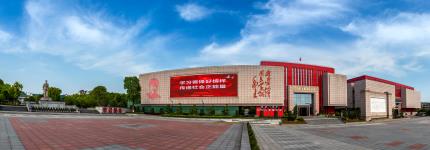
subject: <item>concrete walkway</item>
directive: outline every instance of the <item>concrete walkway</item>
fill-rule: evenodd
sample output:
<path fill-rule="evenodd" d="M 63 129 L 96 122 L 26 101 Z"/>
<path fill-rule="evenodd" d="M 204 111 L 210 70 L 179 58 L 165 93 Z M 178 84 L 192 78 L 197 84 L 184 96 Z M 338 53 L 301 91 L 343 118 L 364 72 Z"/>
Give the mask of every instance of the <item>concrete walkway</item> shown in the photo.
<path fill-rule="evenodd" d="M 294 150 L 300 150 L 304 149 L 309 150 L 346 150 L 344 149 L 353 150 L 365 150 L 368 148 L 353 145 L 346 143 L 317 136 L 290 128 L 288 128 L 281 126 L 276 126 L 252 125 L 255 134 L 259 145 L 262 150 L 279 150 L 283 149 Z"/>
<path fill-rule="evenodd" d="M 21 143 L 12 126 L 7 117 L 0 116 L 0 149 L 3 150 L 23 150 L 24 148 L 23 144 Z"/>
<path fill-rule="evenodd" d="M 210 150 L 240 150 L 238 149 L 244 150 L 248 150 L 250 149 L 249 140 L 246 128 L 246 124 L 234 124 L 226 131 L 211 144 L 209 145 L 207 149 Z"/>

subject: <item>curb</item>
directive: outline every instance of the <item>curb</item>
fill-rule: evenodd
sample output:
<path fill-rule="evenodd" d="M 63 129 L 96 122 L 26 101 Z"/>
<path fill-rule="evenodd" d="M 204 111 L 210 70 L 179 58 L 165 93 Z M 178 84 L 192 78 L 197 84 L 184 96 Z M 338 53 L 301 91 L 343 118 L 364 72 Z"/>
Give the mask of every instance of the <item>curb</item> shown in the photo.
<path fill-rule="evenodd" d="M 248 129 L 246 123 L 241 123 L 242 129 L 242 134 L 241 141 L 240 150 L 251 150 L 250 142 L 249 140 Z"/>

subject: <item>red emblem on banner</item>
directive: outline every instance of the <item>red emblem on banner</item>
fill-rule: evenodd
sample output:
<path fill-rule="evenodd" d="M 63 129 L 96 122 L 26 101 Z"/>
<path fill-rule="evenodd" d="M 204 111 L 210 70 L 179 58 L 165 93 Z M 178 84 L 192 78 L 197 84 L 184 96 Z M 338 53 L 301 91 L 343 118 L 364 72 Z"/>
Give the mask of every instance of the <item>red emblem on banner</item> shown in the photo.
<path fill-rule="evenodd" d="M 158 93 L 159 86 L 159 82 L 158 79 L 154 78 L 153 78 L 149 80 L 149 92 L 147 93 L 147 97 L 150 99 L 155 99 L 160 97 Z"/>
<path fill-rule="evenodd" d="M 270 70 L 264 71 L 265 70 L 260 70 L 259 74 L 253 77 L 252 86 L 253 92 L 253 96 L 254 98 L 261 97 L 270 97 L 271 85 L 270 86 L 271 76 L 271 72 Z"/>

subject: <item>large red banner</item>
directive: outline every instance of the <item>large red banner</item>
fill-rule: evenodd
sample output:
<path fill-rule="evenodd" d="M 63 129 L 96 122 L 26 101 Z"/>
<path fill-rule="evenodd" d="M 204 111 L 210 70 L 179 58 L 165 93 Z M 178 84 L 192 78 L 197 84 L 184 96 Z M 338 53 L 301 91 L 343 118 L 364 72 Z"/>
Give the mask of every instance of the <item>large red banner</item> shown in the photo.
<path fill-rule="evenodd" d="M 238 84 L 237 74 L 207 74 L 203 75 L 181 76 L 170 77 L 170 97 L 223 97 L 238 96 L 237 88 L 238 88 L 237 82 Z"/>

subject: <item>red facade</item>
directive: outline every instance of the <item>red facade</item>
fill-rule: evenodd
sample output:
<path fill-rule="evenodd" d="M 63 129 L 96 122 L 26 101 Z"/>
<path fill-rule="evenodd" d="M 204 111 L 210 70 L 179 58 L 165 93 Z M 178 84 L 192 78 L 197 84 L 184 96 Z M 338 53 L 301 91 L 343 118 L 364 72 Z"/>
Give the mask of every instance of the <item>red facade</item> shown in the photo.
<path fill-rule="evenodd" d="M 335 69 L 333 68 L 320 66 L 303 64 L 295 63 L 282 62 L 266 61 L 261 61 L 261 65 L 264 66 L 280 66 L 284 67 L 284 83 L 285 87 L 284 96 L 285 106 L 288 106 L 288 96 L 287 89 L 289 85 L 313 86 L 318 86 L 319 88 L 319 98 L 320 110 L 325 110 L 323 107 L 323 93 L 322 77 L 324 73 L 335 73 Z"/>

